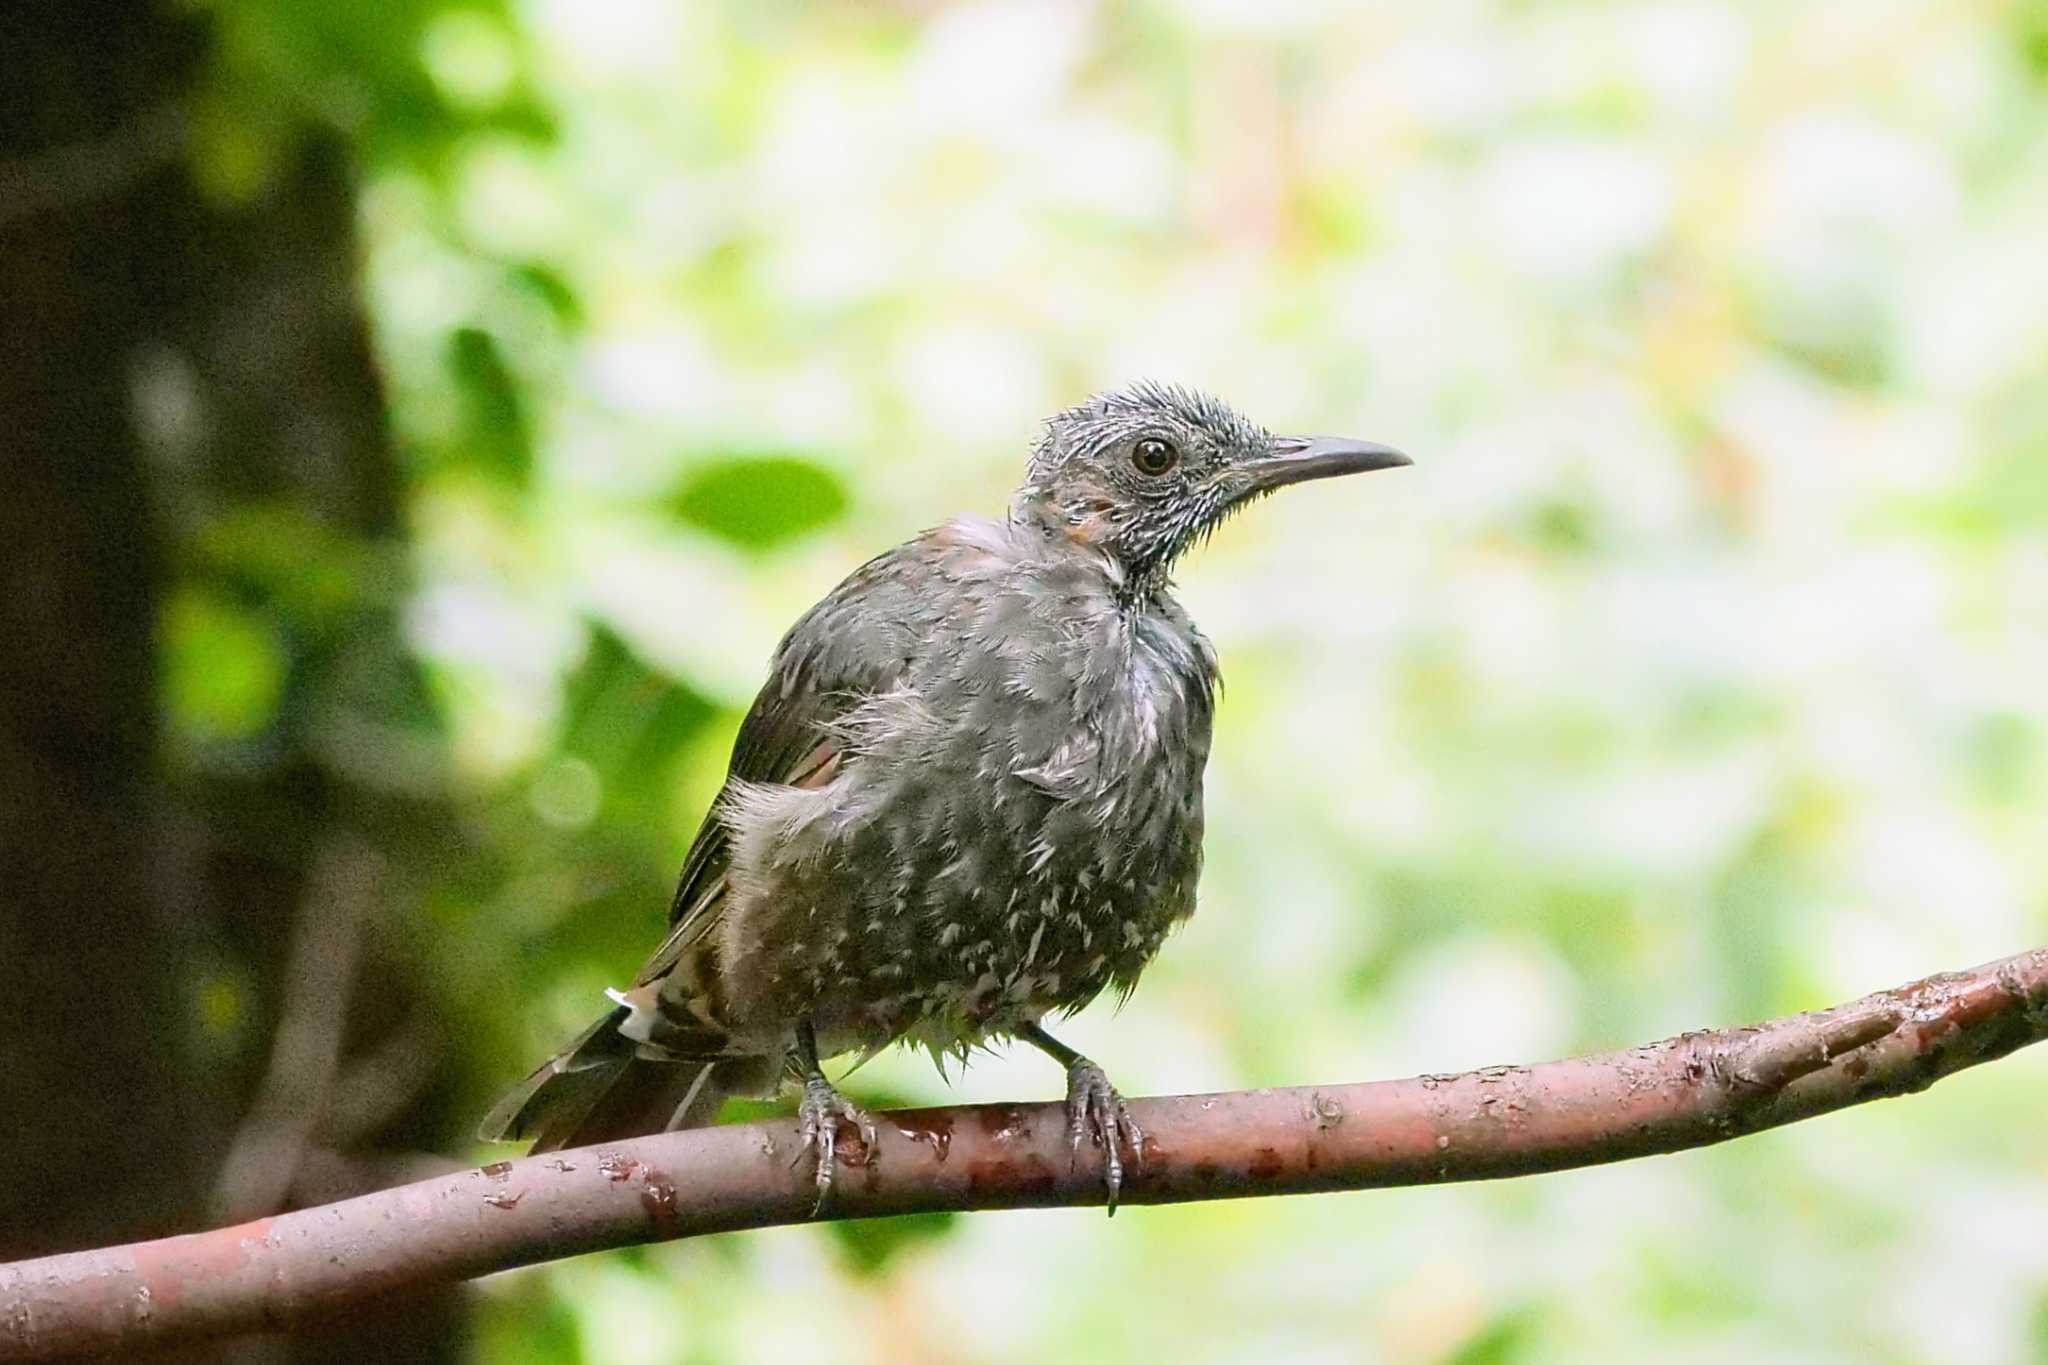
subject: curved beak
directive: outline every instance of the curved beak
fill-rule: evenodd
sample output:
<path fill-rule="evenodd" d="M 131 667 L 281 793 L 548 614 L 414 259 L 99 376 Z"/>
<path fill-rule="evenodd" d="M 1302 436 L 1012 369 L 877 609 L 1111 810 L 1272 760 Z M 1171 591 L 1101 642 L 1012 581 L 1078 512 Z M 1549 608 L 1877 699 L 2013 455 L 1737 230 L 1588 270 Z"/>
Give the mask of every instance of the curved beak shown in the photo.
<path fill-rule="evenodd" d="M 1412 465 L 1411 457 L 1387 445 L 1338 437 L 1276 436 L 1270 444 L 1271 455 L 1247 465 L 1254 491 L 1263 492 L 1303 481 Z"/>

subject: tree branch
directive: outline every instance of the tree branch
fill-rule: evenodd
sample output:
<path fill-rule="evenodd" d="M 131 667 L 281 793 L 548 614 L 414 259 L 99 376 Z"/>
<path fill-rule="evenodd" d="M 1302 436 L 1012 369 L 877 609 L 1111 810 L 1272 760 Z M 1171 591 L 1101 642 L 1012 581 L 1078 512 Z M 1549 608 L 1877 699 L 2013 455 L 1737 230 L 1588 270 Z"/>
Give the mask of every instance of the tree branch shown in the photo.
<path fill-rule="evenodd" d="M 1161 1203 L 1496 1178 L 1582 1166 L 1705 1145 L 1870 1100 L 1917 1091 L 1950 1073 L 2048 1037 L 2048 947 L 1967 971 L 1937 976 L 1827 1010 L 1742 1029 L 1696 1033 L 1597 1057 L 1393 1081 L 1133 1101 L 1132 1112 L 1147 1135 L 1140 1165 L 1126 1177 L 1126 1203 Z M 508 1268 L 611 1247 L 807 1220 L 813 1187 L 790 1120 L 672 1133 L 484 1166 L 332 1204 L 198 1234 L 0 1266 L 0 1361 L 29 1360 L 286 1325 L 363 1302 Z M 1099 1160 L 1069 1154 L 1062 1105 L 1024 1104 L 907 1111 L 882 1117 L 878 1161 L 868 1165 L 850 1128 L 842 1137 L 843 1167 L 826 1218 L 849 1218 L 914 1212 L 1100 1204 Z"/>

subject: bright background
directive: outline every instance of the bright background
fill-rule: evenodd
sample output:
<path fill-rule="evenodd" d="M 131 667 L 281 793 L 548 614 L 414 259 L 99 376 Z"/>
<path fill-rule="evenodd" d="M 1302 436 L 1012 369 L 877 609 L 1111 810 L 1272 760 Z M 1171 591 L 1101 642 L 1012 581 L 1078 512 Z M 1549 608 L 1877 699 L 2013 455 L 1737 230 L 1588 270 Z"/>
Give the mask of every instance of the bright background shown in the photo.
<path fill-rule="evenodd" d="M 365 287 L 405 462 L 413 586 L 406 627 L 443 710 L 476 859 L 427 891 L 438 968 L 477 1048 L 475 1109 L 593 1012 L 657 937 L 671 878 L 776 638 L 798 612 L 869 555 L 955 513 L 1000 511 L 1041 417 L 1092 390 L 1146 375 L 1211 388 L 1269 427 L 1358 434 L 1413 451 L 1416 469 L 1297 491 L 1237 520 L 1182 568 L 1180 591 L 1224 658 L 1203 904 L 1123 1010 L 1091 1009 L 1066 1031 L 1132 1094 L 1355 1079 L 1555 1056 L 1797 1010 L 2048 942 L 2048 6 L 1957 0 L 1593 3 L 673 3 L 597 0 L 350 7 L 216 0 L 221 46 L 197 161 L 220 197 L 262 182 L 277 110 L 313 108 L 348 133 L 360 173 Z M 1163 1209 L 1009 1214 L 780 1231 L 580 1259 L 486 1282 L 477 1358 L 501 1362 L 925 1361 L 2048 1361 L 2048 1056 L 1972 1071 L 1935 1091 L 1692 1155 L 1503 1184 Z M 172 638 L 173 717 L 194 744 L 265 724 L 264 637 L 202 602 Z M 1061 1077 L 1036 1054 L 985 1058 L 955 1087 L 908 1054 L 878 1060 L 848 1085 L 868 1102 L 1055 1096 Z"/>

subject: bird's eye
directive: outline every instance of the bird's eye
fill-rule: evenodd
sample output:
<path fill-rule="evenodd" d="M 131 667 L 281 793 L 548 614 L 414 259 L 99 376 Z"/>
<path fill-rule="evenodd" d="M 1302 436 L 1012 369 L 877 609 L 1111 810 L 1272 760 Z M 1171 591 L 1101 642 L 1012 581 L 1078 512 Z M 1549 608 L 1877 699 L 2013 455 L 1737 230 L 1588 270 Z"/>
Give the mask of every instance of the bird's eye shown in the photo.
<path fill-rule="evenodd" d="M 1132 457 L 1134 465 L 1142 473 L 1154 476 L 1164 474 L 1173 468 L 1179 459 L 1179 451 L 1169 442 L 1159 438 L 1144 438 L 1137 442 L 1133 449 Z"/>

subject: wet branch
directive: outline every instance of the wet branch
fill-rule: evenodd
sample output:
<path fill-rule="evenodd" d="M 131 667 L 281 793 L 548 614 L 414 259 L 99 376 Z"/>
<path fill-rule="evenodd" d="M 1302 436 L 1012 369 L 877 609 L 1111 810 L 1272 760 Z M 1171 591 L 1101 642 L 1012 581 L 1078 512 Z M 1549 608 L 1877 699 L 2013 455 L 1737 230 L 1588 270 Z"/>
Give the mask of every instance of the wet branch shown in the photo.
<path fill-rule="evenodd" d="M 1142 1204 L 1504 1178 L 1698 1147 L 1870 1100 L 1921 1090 L 1949 1073 L 2048 1038 L 2048 947 L 1963 972 L 1940 975 L 1820 1012 L 1741 1029 L 1694 1033 L 1624 1051 L 1544 1064 L 1383 1082 L 1138 1100 L 1130 1108 L 1147 1136 L 1141 1164 L 1126 1174 L 1124 1202 Z M 0 1361 L 28 1360 L 281 1326 L 493 1271 L 616 1246 L 805 1221 L 811 1202 L 810 1170 L 796 1159 L 794 1122 L 783 1121 L 673 1133 L 475 1168 L 324 1206 L 187 1236 L 0 1266 Z M 917 1110 L 881 1116 L 879 1161 L 843 1167 L 826 1217 L 1100 1204 L 1099 1152 L 1070 1156 L 1057 1103 Z M 850 1126 L 841 1134 L 841 1152 L 857 1164 L 865 1156 Z"/>

